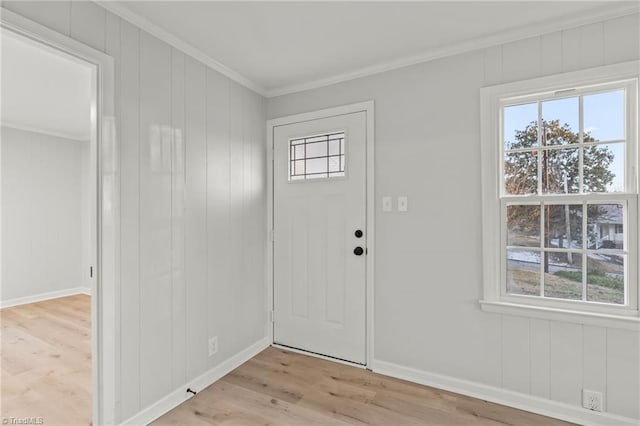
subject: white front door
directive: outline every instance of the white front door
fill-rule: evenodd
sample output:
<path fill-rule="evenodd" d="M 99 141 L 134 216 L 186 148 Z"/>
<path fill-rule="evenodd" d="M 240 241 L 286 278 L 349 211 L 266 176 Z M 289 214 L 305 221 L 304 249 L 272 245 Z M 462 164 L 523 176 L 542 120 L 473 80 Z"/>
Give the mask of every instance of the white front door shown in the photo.
<path fill-rule="evenodd" d="M 366 259 L 366 112 L 359 112 L 274 127 L 274 323 L 274 343 L 361 364 L 366 364 Z"/>

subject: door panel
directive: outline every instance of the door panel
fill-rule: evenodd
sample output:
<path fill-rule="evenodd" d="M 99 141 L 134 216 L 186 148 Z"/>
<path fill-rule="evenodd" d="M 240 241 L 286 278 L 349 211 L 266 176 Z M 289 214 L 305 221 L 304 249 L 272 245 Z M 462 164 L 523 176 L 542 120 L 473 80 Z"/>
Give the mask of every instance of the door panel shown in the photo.
<path fill-rule="evenodd" d="M 274 339 L 276 343 L 358 363 L 365 364 L 365 298 L 366 292 L 365 255 L 354 255 L 354 247 L 366 248 L 366 117 L 364 111 L 327 118 L 275 127 L 274 135 Z M 344 131 L 344 157 L 332 156 L 337 150 L 332 146 L 312 142 L 299 149 L 297 153 L 309 153 L 313 160 L 305 163 L 307 172 L 317 173 L 319 165 L 327 164 L 326 169 L 335 168 L 338 161 L 344 161 L 344 176 L 319 178 L 315 175 L 299 180 L 289 180 L 291 158 L 296 147 L 290 148 L 290 140 L 333 134 Z M 355 230 L 363 230 L 363 236 L 356 239 Z"/>

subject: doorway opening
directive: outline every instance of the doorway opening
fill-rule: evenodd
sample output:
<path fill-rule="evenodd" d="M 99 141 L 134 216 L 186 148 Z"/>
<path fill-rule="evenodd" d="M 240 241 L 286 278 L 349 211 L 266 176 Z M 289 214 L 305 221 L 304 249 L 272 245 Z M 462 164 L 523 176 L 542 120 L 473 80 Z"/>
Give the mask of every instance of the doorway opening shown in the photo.
<path fill-rule="evenodd" d="M 273 344 L 333 360 L 369 367 L 373 358 L 373 284 L 374 246 L 373 101 L 275 119 L 268 122 L 269 166 L 268 209 L 268 228 L 272 231 L 268 249 L 268 309 L 272 314 L 269 329 Z"/>
<path fill-rule="evenodd" d="M 6 28 L 2 28 L 2 97 L 0 153 L 0 278 L 0 315 L 2 322 L 2 419 L 27 419 L 45 424 L 90 424 L 93 418 L 94 384 L 93 361 L 95 305 L 94 294 L 98 275 L 97 174 L 97 70 L 96 65 Z"/>

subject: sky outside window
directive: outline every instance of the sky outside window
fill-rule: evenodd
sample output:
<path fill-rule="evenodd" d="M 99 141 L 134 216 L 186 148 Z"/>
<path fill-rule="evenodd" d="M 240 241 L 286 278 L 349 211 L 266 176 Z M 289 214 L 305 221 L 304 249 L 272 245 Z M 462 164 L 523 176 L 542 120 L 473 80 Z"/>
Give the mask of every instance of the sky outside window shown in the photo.
<path fill-rule="evenodd" d="M 606 192 L 619 192 L 624 191 L 624 155 L 625 119 L 625 94 L 623 89 L 608 92 L 592 94 L 583 96 L 583 117 L 585 134 L 598 141 L 615 141 L 620 143 L 601 144 L 600 148 L 606 148 L 614 157 L 607 168 L 615 175 L 607 187 Z M 538 112 L 538 102 L 508 106 L 503 109 L 503 124 L 504 146 L 505 150 L 513 149 L 517 142 L 516 133 L 537 122 Z M 552 99 L 541 102 L 542 118 L 547 122 L 558 120 L 560 126 L 568 126 L 572 133 L 579 133 L 579 96 L 566 98 Z M 561 140 L 548 141 L 546 145 L 555 145 L 567 143 Z M 532 138 L 535 139 L 537 132 L 534 125 Z M 534 147 L 538 144 L 534 143 L 529 147 Z"/>
<path fill-rule="evenodd" d="M 583 100 L 584 110 L 584 120 L 585 132 L 589 134 L 594 138 L 601 141 L 618 140 L 624 139 L 624 91 L 620 90 L 616 91 L 589 95 L 585 95 Z"/>

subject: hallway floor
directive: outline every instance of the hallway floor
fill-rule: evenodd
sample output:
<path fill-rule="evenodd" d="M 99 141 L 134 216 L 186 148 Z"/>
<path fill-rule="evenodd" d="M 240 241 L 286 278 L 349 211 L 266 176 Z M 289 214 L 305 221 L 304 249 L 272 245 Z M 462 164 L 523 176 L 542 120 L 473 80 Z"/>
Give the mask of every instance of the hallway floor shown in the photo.
<path fill-rule="evenodd" d="M 46 301 L 1 309 L 0 314 L 2 331 L 1 340 L 1 369 L 0 410 L 2 419 L 10 424 L 12 419 L 37 418 L 30 424 L 59 425 L 87 425 L 91 423 L 92 402 L 91 345 L 91 297 L 86 295 L 75 295 Z"/>

